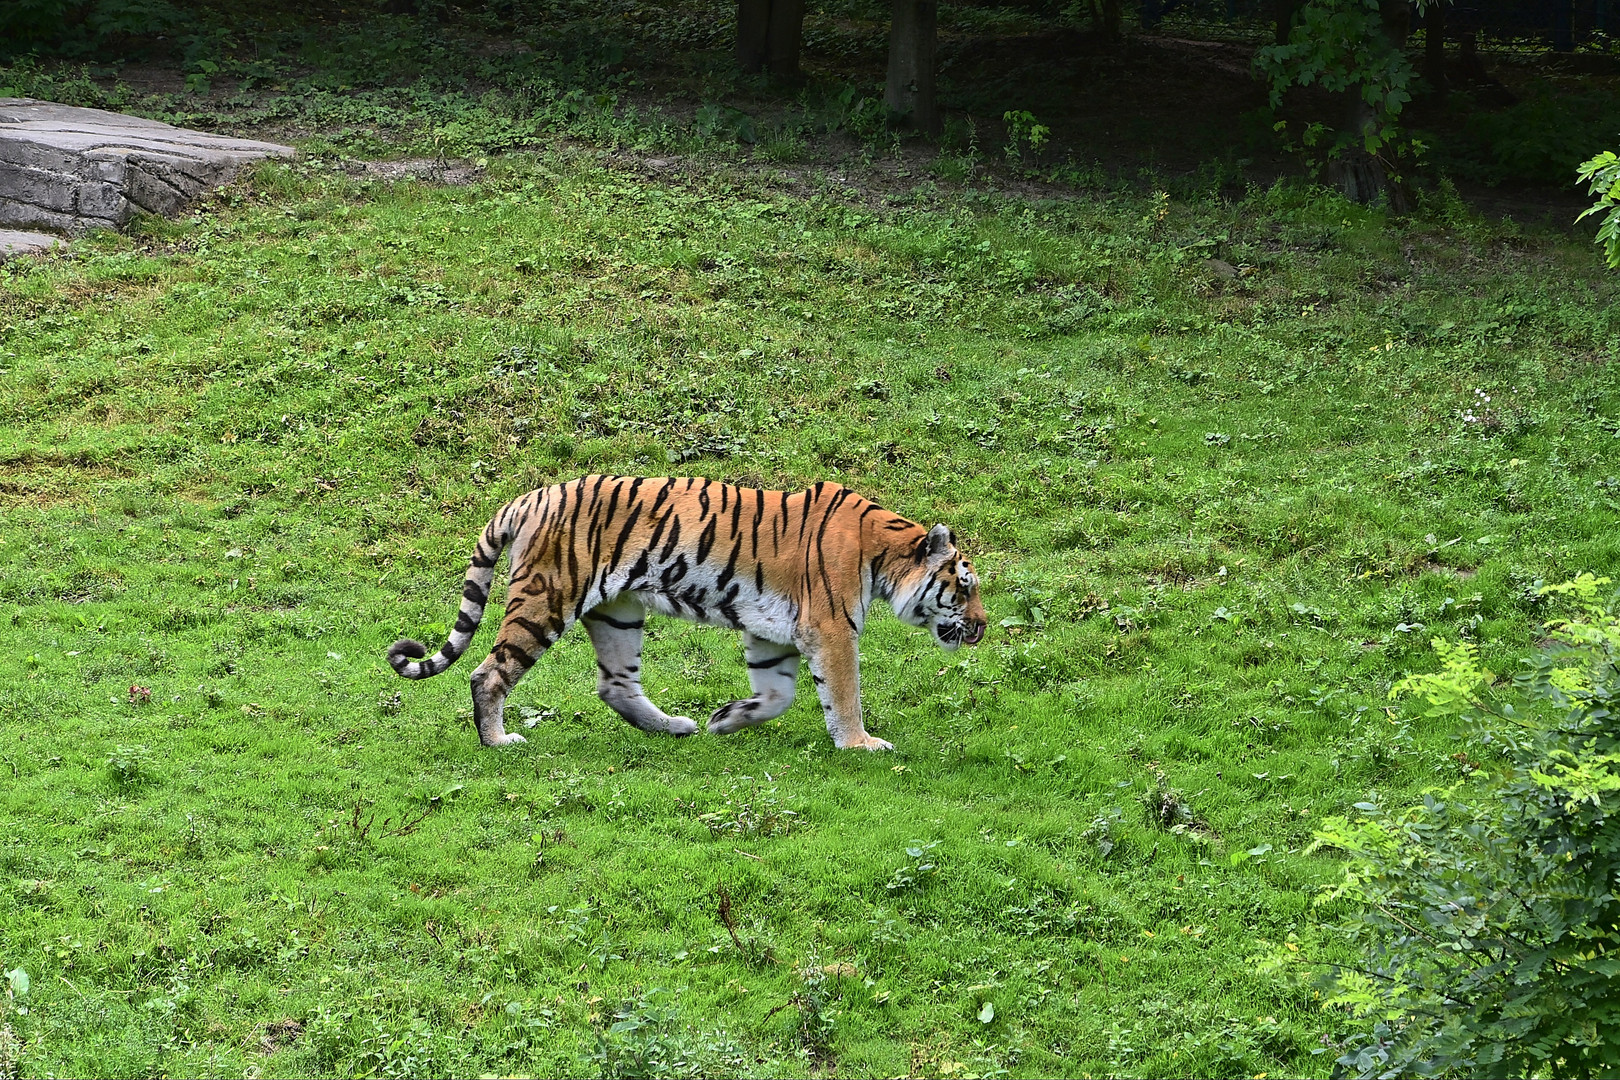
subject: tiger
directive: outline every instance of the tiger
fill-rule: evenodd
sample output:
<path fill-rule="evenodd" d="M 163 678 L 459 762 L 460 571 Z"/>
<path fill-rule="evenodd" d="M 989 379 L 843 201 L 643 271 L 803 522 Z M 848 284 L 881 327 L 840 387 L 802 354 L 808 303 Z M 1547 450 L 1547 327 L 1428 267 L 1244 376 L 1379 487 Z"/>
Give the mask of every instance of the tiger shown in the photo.
<path fill-rule="evenodd" d="M 497 510 L 477 542 L 465 575 L 458 617 L 446 643 L 431 658 L 417 640 L 400 639 L 387 650 L 387 661 L 408 680 L 432 677 L 448 669 L 466 650 L 482 620 L 497 559 L 511 547 L 508 596 L 497 642 L 470 678 L 475 727 L 485 748 L 522 743 L 524 736 L 504 730 L 503 705 L 517 682 L 576 621 L 582 621 L 596 653 L 599 698 L 634 728 L 686 737 L 698 729 L 691 717 L 668 715 L 647 698 L 640 683 L 643 634 L 647 611 L 741 631 L 751 695 L 713 710 L 705 729 L 720 736 L 759 724 L 785 713 L 794 699 L 801 659 L 807 660 L 831 738 L 838 748 L 892 749 L 892 744 L 865 731 L 861 704 L 858 643 L 873 599 L 885 599 L 903 622 L 927 629 L 946 652 L 982 641 L 987 624 L 978 575 L 946 525 L 924 527 L 885 510 L 840 484 L 824 481 L 798 492 L 767 490 L 704 479 L 591 475 L 524 494 Z"/>

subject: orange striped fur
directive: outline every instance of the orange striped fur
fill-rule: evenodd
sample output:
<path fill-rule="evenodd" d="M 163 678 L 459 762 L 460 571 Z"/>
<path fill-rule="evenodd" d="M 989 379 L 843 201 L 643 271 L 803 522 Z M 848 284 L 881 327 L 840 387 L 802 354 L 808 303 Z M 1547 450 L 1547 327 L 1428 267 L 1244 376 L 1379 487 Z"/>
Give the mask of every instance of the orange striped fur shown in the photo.
<path fill-rule="evenodd" d="M 792 703 L 801 657 L 809 664 L 832 738 L 838 747 L 891 748 L 865 731 L 860 704 L 858 641 L 873 599 L 888 600 L 902 621 L 927 628 L 945 650 L 980 641 L 986 622 L 976 574 L 943 524 L 928 529 L 884 510 L 839 484 L 825 483 L 794 493 L 742 487 L 703 479 L 590 476 L 530 492 L 501 508 L 483 532 L 469 564 L 458 619 L 447 643 L 431 658 L 417 641 L 401 640 L 388 649 L 388 661 L 401 676 L 414 679 L 440 674 L 466 650 L 482 618 L 497 558 L 510 545 L 511 569 L 506 611 L 494 650 L 471 676 L 476 726 L 487 747 L 524 741 L 503 727 L 503 701 L 520 678 L 575 621 L 583 621 L 598 656 L 598 694 L 626 720 L 640 729 L 688 736 L 698 728 L 690 718 L 666 715 L 644 696 L 639 678 L 643 627 L 646 610 L 741 630 L 752 695 L 717 708 L 706 723 L 709 733 L 725 734 L 778 716 Z"/>

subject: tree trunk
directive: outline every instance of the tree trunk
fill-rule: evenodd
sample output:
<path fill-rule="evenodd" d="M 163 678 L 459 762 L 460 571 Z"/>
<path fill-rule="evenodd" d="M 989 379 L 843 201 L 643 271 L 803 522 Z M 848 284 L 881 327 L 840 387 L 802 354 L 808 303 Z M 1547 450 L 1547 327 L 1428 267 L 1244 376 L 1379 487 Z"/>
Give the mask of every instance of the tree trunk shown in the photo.
<path fill-rule="evenodd" d="M 1302 0 L 1274 0 L 1273 7 L 1275 22 L 1275 43 L 1279 45 L 1287 44 L 1290 36 L 1294 16 L 1302 5 Z"/>
<path fill-rule="evenodd" d="M 783 80 L 797 80 L 800 75 L 800 53 L 805 5 L 803 0 L 771 0 L 767 36 L 768 65 L 772 75 Z"/>
<path fill-rule="evenodd" d="M 1366 128 L 1376 120 L 1372 108 L 1362 99 L 1358 90 L 1347 91 L 1349 109 L 1348 128 L 1356 140 L 1344 149 L 1342 155 L 1327 162 L 1327 181 L 1350 201 L 1360 204 L 1374 203 L 1381 197 L 1385 199 L 1390 210 L 1396 213 L 1406 213 L 1410 208 L 1406 192 L 1401 185 L 1393 181 L 1384 162 L 1366 151 L 1361 141 Z"/>
<path fill-rule="evenodd" d="M 1552 7 L 1552 40 L 1554 50 L 1558 52 L 1572 52 L 1575 44 L 1574 29 L 1574 16 L 1572 0 L 1554 0 Z"/>
<path fill-rule="evenodd" d="M 891 124 L 928 133 L 938 132 L 939 125 L 934 82 L 937 12 L 937 0 L 893 0 L 885 101 Z"/>
<path fill-rule="evenodd" d="M 1445 69 L 1445 0 L 1430 0 L 1425 15 L 1425 64 L 1424 73 L 1436 97 L 1443 100 L 1448 94 L 1448 85 Z"/>
<path fill-rule="evenodd" d="M 1363 98 L 1358 86 L 1346 92 L 1348 108 L 1348 130 L 1355 140 L 1340 157 L 1328 163 L 1328 179 L 1346 198 L 1358 203 L 1372 203 L 1382 195 L 1393 212 L 1404 213 L 1409 209 L 1409 201 L 1401 185 L 1392 180 L 1385 162 L 1365 151 L 1362 141 L 1368 128 L 1376 123 L 1376 114 Z M 1406 0 L 1381 0 L 1380 9 L 1383 34 L 1390 49 L 1403 49 L 1409 32 L 1409 7 Z"/>
<path fill-rule="evenodd" d="M 738 0 L 736 57 L 739 67 L 743 72 L 753 74 L 762 71 L 766 62 L 771 0 Z"/>
<path fill-rule="evenodd" d="M 1103 37 L 1110 41 L 1118 41 L 1122 38 L 1123 0 L 1096 0 L 1096 5 L 1093 9 L 1093 23 Z"/>

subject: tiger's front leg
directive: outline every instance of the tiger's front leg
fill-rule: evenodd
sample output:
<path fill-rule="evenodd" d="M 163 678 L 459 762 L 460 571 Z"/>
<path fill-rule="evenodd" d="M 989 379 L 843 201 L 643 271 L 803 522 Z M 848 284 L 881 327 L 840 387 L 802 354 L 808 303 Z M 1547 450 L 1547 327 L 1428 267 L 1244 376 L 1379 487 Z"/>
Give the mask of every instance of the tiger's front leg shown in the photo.
<path fill-rule="evenodd" d="M 749 698 L 730 702 L 715 710 L 708 721 L 707 729 L 710 734 L 726 734 L 765 722 L 785 712 L 793 703 L 801 657 L 797 647 L 772 642 L 745 631 L 743 635 L 744 652 L 752 694 Z"/>
<path fill-rule="evenodd" d="M 892 744 L 867 733 L 864 727 L 860 697 L 858 639 L 853 633 L 834 631 L 808 635 L 800 647 L 808 660 L 829 731 L 837 748 L 892 749 Z"/>

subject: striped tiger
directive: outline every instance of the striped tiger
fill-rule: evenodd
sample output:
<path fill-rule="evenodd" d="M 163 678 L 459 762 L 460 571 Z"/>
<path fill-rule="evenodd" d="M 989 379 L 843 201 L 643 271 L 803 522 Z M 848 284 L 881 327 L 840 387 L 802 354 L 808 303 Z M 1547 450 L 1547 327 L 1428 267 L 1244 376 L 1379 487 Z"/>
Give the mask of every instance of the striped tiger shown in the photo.
<path fill-rule="evenodd" d="M 860 703 L 858 641 L 874 597 L 888 601 L 903 622 L 927 628 L 946 651 L 980 642 L 987 626 L 977 575 L 945 525 L 926 528 L 895 515 L 836 483 L 819 483 L 801 492 L 770 491 L 695 478 L 641 478 L 595 475 L 526 493 L 500 509 L 482 533 L 465 576 L 459 615 L 446 644 L 431 658 L 416 640 L 399 640 L 386 655 L 395 672 L 409 679 L 429 678 L 449 668 L 468 647 L 481 620 L 498 556 L 512 546 L 506 613 L 494 649 L 471 676 L 474 719 L 483 745 L 496 746 L 525 741 L 503 727 L 504 700 L 524 674 L 577 620 L 582 620 L 597 655 L 599 697 L 625 720 L 640 730 L 686 736 L 698 729 L 689 717 L 667 715 L 645 696 L 640 682 L 644 613 L 653 612 L 741 630 L 752 696 L 723 705 L 709 716 L 707 731 L 724 735 L 783 714 L 794 698 L 801 657 L 807 659 L 833 741 L 839 748 L 891 749 L 891 744 L 866 732 Z"/>

